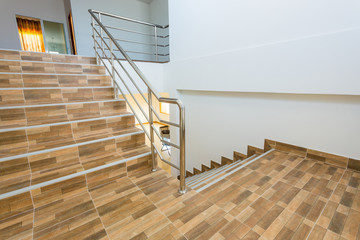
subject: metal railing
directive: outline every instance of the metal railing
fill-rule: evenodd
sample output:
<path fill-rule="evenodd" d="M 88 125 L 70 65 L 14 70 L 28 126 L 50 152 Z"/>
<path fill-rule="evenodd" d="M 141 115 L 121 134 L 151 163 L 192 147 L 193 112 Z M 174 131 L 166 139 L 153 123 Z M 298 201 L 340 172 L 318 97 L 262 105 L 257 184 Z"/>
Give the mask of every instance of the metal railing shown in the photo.
<path fill-rule="evenodd" d="M 167 26 L 160 26 L 153 24 L 130 19 L 90 9 L 89 12 L 92 18 L 92 28 L 95 54 L 98 62 L 103 64 L 113 80 L 113 85 L 116 97 L 118 97 L 118 90 L 127 103 L 143 130 L 150 142 L 152 158 L 152 170 L 156 172 L 157 166 L 157 156 L 165 163 L 180 171 L 180 184 L 179 193 L 186 193 L 185 174 L 185 115 L 183 103 L 178 99 L 160 97 L 151 85 L 144 75 L 115 38 L 111 34 L 108 29 L 111 26 L 105 26 L 102 22 L 102 17 L 104 16 L 138 23 L 157 27 L 169 27 Z M 175 104 L 179 110 L 179 122 L 177 123 L 161 119 L 160 115 L 155 109 L 153 102 L 153 97 L 161 103 Z M 154 125 L 154 119 L 158 119 L 159 122 L 175 127 L 179 129 L 179 145 L 164 139 Z M 180 161 L 179 167 L 170 161 L 165 160 L 155 144 L 155 137 L 159 138 L 160 142 L 167 145 L 179 149 Z M 124 65 L 124 62 L 129 64 L 131 69 L 134 71 L 140 82 L 144 84 L 147 90 L 147 98 L 139 86 Z M 146 113 L 139 102 L 134 95 L 133 88 L 135 88 L 147 105 L 148 113 Z M 150 128 L 149 132 L 145 127 L 140 116 L 142 116 L 149 122 Z M 117 56 L 115 51 L 119 52 L 123 58 Z M 140 113 L 135 112 L 135 106 L 139 109 Z M 124 74 L 119 74 L 121 70 Z M 119 82 L 115 79 L 119 78 Z M 100 38 L 100 44 L 98 40 Z M 115 64 L 119 66 L 118 68 Z M 122 84 L 123 88 L 120 86 Z"/>
<path fill-rule="evenodd" d="M 132 55 L 132 60 L 140 60 L 160 62 L 169 62 L 169 35 L 165 32 L 159 32 L 168 29 L 169 25 L 161 25 L 145 22 L 116 15 L 100 11 L 92 10 L 94 13 L 98 14 L 98 19 L 108 31 L 111 30 L 117 30 L 112 33 L 113 39 L 117 42 L 122 44 L 122 46 L 125 42 L 129 46 L 123 48 L 125 52 Z M 121 27 L 117 26 L 111 26 L 110 23 L 104 23 L 102 18 L 103 16 L 119 20 L 123 23 L 130 23 L 135 25 L 129 26 L 125 26 Z M 137 26 L 142 26 L 146 29 L 141 28 L 141 30 L 132 30 Z M 100 27 L 99 23 L 95 22 L 93 26 Z M 98 38 L 102 37 L 106 39 L 108 37 L 100 35 Z M 102 34 L 102 30 L 100 28 L 100 34 Z M 118 51 L 116 48 L 112 51 Z M 122 37 L 117 37 L 119 35 Z"/>

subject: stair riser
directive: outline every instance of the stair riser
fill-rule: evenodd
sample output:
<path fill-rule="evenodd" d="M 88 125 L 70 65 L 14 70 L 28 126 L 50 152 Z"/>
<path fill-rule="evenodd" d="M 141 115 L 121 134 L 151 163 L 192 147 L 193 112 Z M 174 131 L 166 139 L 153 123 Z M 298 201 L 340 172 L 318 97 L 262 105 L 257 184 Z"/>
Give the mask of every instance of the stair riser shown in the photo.
<path fill-rule="evenodd" d="M 45 53 L 29 52 L 20 51 L 4 50 L 0 50 L 0 59 L 9 60 L 16 60 L 48 62 L 63 63 L 92 64 L 96 64 L 96 59 L 93 57 L 76 56 L 59 54 L 49 54 Z"/>
<path fill-rule="evenodd" d="M 11 89 L 4 90 L 0 90 L 0 106 L 22 105 L 29 104 L 45 104 L 58 103 L 79 102 L 83 102 L 97 100 L 109 100 L 114 98 L 114 92 L 113 88 L 61 88 L 57 89 L 21 89 L 15 90 Z"/>
<path fill-rule="evenodd" d="M 144 135 L 140 135 L 128 136 L 92 144 L 77 146 L 55 151 L 24 157 L 2 162 L 0 162 L 0 168 L 1 174 L 0 179 L 1 185 L 0 190 L 0 194 L 2 194 L 20 189 L 33 185 L 38 184 L 88 170 L 94 169 L 123 159 L 127 159 L 148 152 L 148 148 L 139 148 L 144 144 L 145 140 Z M 139 162 L 133 162 L 132 165 L 139 165 Z"/>
<path fill-rule="evenodd" d="M 9 74 L 0 74 L 0 88 L 11 88 L 34 87 L 88 87 L 107 86 L 111 86 L 111 77 L 103 75 L 68 75 L 44 74 L 41 75 L 37 74 Z"/>
<path fill-rule="evenodd" d="M 135 126 L 134 116 L 128 116 L 124 117 L 114 118 L 76 123 L 51 126 L 36 127 L 27 129 L 4 132 L 0 132 L 0 158 L 6 157 L 49 149 L 71 145 L 78 143 L 90 141 L 105 138 L 115 137 L 121 134 L 127 133 L 126 130 Z"/>
<path fill-rule="evenodd" d="M 53 106 L 37 107 L 31 107 L 11 109 L 0 109 L 0 129 L 15 128 L 45 124 L 64 122 L 93 118 L 103 117 L 123 114 L 126 110 L 126 105 L 124 101 L 111 101 L 109 102 L 79 103 L 77 104 L 65 104 Z"/>
<path fill-rule="evenodd" d="M 88 74 L 105 75 L 106 71 L 104 66 L 96 65 L 81 65 L 58 63 L 35 62 L 21 61 L 14 61 L 0 60 L 0 72 L 7 73 L 35 73 L 58 74 Z"/>

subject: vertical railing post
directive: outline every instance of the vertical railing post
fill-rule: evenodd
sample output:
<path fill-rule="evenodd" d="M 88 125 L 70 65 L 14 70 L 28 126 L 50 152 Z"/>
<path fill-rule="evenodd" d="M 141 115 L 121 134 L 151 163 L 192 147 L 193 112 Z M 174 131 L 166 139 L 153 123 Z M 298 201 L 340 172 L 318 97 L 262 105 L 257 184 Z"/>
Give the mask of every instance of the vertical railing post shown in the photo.
<path fill-rule="evenodd" d="M 150 134 L 151 156 L 152 154 L 152 170 L 153 172 L 157 170 L 157 161 L 155 153 L 154 140 L 154 130 L 153 119 L 152 102 L 152 92 L 150 88 L 148 88 L 148 95 L 149 113 L 149 118 Z"/>
<path fill-rule="evenodd" d="M 157 32 L 157 28 L 158 27 L 154 26 L 154 38 L 155 42 L 154 40 L 155 46 L 155 59 L 157 63 L 158 61 L 158 41 Z"/>
<path fill-rule="evenodd" d="M 185 180 L 186 174 L 185 155 L 185 111 L 183 106 L 182 106 L 180 107 L 179 108 L 179 120 L 180 130 L 179 128 L 180 136 L 180 145 L 179 143 L 180 149 L 180 186 L 179 193 L 183 194 L 186 193 L 186 185 Z"/>
<path fill-rule="evenodd" d="M 114 89 L 114 95 L 117 100 L 118 98 L 118 92 L 117 85 L 115 83 L 116 79 L 114 78 L 116 77 L 115 74 L 114 59 L 113 52 L 113 44 L 111 39 L 109 39 L 110 54 L 111 68 L 111 74 L 112 78 L 113 82 L 112 80 L 112 85 Z"/>
<path fill-rule="evenodd" d="M 105 56 L 104 55 L 105 50 L 104 47 L 103 38 L 104 40 L 103 35 L 103 30 L 101 26 L 100 28 L 100 36 L 102 40 L 101 42 L 101 46 L 103 50 L 102 54 L 104 59 Z M 101 13 L 98 14 L 99 17 L 99 21 L 102 23 Z"/>
<path fill-rule="evenodd" d="M 92 28 L 93 36 L 94 44 L 94 48 L 96 60 L 97 65 L 99 65 L 100 62 L 98 57 L 97 50 L 96 38 L 95 33 L 95 21 L 93 17 L 92 18 Z"/>

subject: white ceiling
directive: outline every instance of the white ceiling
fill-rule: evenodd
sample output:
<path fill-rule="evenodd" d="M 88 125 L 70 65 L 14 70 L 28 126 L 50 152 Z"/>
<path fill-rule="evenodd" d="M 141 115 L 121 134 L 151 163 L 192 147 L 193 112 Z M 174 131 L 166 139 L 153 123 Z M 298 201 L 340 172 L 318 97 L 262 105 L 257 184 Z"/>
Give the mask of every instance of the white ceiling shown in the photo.
<path fill-rule="evenodd" d="M 149 4 L 154 1 L 152 0 L 137 0 L 145 3 L 149 3 Z"/>

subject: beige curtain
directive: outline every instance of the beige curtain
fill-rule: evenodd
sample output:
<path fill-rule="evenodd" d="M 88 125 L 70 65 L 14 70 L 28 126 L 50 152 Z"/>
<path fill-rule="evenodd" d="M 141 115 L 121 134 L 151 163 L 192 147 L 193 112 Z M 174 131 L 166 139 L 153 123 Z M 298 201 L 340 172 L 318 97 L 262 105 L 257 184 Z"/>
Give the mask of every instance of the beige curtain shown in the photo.
<path fill-rule="evenodd" d="M 39 20 L 33 20 L 21 18 L 17 18 L 18 29 L 20 37 L 21 44 L 24 51 L 45 52 L 45 48 L 44 43 L 41 27 L 41 24 Z"/>

